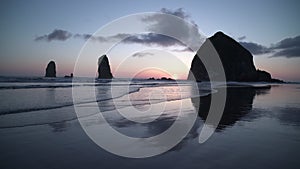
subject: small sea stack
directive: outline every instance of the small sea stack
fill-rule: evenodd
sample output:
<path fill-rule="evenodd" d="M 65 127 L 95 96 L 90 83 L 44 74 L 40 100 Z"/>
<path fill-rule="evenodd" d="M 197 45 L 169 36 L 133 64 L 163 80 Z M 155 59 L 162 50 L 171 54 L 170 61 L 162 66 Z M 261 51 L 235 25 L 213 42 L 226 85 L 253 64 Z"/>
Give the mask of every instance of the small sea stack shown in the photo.
<path fill-rule="evenodd" d="M 66 75 L 63 77 L 68 78 L 73 78 L 73 73 L 69 74 L 71 75 Z"/>
<path fill-rule="evenodd" d="M 47 66 L 46 68 L 46 72 L 45 77 L 56 77 L 56 65 L 54 61 L 50 61 Z"/>
<path fill-rule="evenodd" d="M 98 62 L 98 78 L 103 79 L 111 79 L 113 78 L 110 67 L 108 57 L 106 55 L 102 55 L 104 56 L 99 57 Z"/>

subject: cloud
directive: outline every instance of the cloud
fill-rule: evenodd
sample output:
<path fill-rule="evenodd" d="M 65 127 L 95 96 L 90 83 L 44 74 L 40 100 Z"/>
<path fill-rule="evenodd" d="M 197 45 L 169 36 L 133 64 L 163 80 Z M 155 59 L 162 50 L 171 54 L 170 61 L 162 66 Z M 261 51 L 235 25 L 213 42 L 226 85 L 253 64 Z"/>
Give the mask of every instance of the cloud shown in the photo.
<path fill-rule="evenodd" d="M 273 49 L 277 51 L 272 57 L 288 57 L 286 58 L 300 57 L 300 36 L 298 36 L 291 38 L 287 38 L 280 41 L 274 45 L 272 45 L 271 49 Z"/>
<path fill-rule="evenodd" d="M 206 38 L 200 34 L 197 24 L 192 20 L 191 19 L 189 15 L 181 8 L 175 10 L 171 10 L 164 8 L 163 7 L 160 11 L 161 13 L 153 14 L 142 18 L 141 21 L 146 23 L 150 25 L 147 28 L 148 31 L 158 33 L 164 35 L 169 35 L 175 38 L 175 37 L 181 40 L 194 50 L 198 50 Z M 182 19 L 170 19 L 170 16 L 166 15 L 164 15 L 160 14 L 163 13 L 173 15 L 178 17 Z"/>
<path fill-rule="evenodd" d="M 109 36 L 95 36 L 91 34 L 73 34 L 65 30 L 57 29 L 53 30 L 51 33 L 36 37 L 34 40 L 37 41 L 45 41 L 49 42 L 54 40 L 61 41 L 65 41 L 71 38 L 75 38 L 79 39 L 96 41 L 101 42 L 116 42 L 122 40 L 122 43 L 132 44 L 130 43 L 139 44 L 148 46 L 150 45 L 154 45 L 162 47 L 172 47 L 170 46 L 183 47 L 173 50 L 179 52 L 194 51 L 198 50 L 205 40 L 206 38 L 200 34 L 197 24 L 191 19 L 191 16 L 184 11 L 183 8 L 172 10 L 166 8 L 162 8 L 159 13 L 152 14 L 141 18 L 141 21 L 148 24 L 147 31 L 156 33 L 149 33 L 137 35 L 133 34 L 120 33 L 115 35 Z M 254 55 L 268 54 L 272 57 L 285 57 L 289 58 L 296 57 L 300 57 L 300 36 L 289 38 L 284 39 L 274 44 L 269 47 L 256 43 L 252 42 L 245 42 L 246 36 L 242 36 L 237 38 L 240 44 L 247 49 Z M 182 18 L 177 20 L 175 19 L 170 19 L 170 16 L 166 15 L 162 15 L 161 13 L 177 16 L 177 17 Z M 187 21 L 191 23 L 189 25 L 180 19 Z M 182 42 L 178 40 L 179 38 Z"/>
<path fill-rule="evenodd" d="M 193 52 L 193 50 L 192 49 L 188 47 L 185 47 L 181 49 L 174 49 L 171 51 L 178 52 Z"/>
<path fill-rule="evenodd" d="M 153 33 L 137 34 L 132 34 L 120 33 L 115 35 L 109 36 L 103 37 L 105 36 L 95 36 L 91 34 L 73 34 L 67 31 L 56 29 L 54 31 L 48 34 L 35 38 L 35 41 L 40 41 L 44 40 L 49 42 L 53 40 L 64 41 L 70 38 L 74 38 L 79 39 L 96 41 L 103 42 L 111 42 L 123 40 L 122 43 L 132 44 L 133 43 L 147 45 L 155 45 L 165 47 L 174 46 L 178 45 L 179 46 L 185 46 L 181 42 L 171 37 L 163 35 Z"/>
<path fill-rule="evenodd" d="M 282 40 L 274 44 L 269 47 L 264 46 L 256 43 L 250 42 L 239 42 L 242 46 L 249 50 L 252 54 L 256 55 L 265 54 L 270 54 L 270 57 L 285 57 L 287 58 L 300 57 L 300 36 L 295 36 L 297 37 L 287 38 Z"/>
<path fill-rule="evenodd" d="M 111 36 L 105 36 L 107 37 L 101 36 L 96 36 L 89 34 L 76 34 L 75 33 L 74 38 L 80 38 L 84 40 L 89 40 L 103 42 L 109 42 L 118 41 L 123 39 L 129 36 L 131 36 L 130 34 L 121 33 Z"/>
<path fill-rule="evenodd" d="M 110 36 L 104 37 L 104 39 L 105 37 L 107 41 L 119 41 L 127 38 L 131 36 L 135 36 L 134 35 L 125 33 L 118 33 L 118 34 Z"/>
<path fill-rule="evenodd" d="M 298 36 L 291 38 L 287 38 L 280 41 L 274 45 L 273 46 L 272 48 L 277 49 L 284 49 L 298 47 L 300 46 L 300 36 Z"/>
<path fill-rule="evenodd" d="M 183 19 L 187 19 L 191 17 L 182 9 L 184 8 L 179 8 L 173 11 L 165 8 L 163 8 L 159 11 L 166 14 L 168 14 L 173 15 L 179 17 Z"/>
<path fill-rule="evenodd" d="M 141 44 L 149 46 L 151 45 L 151 46 L 155 45 L 165 47 L 176 46 L 185 46 L 181 42 L 171 37 L 165 35 L 150 33 L 146 33 L 148 34 L 134 35 L 130 36 L 124 39 L 123 42 L 124 43 L 134 43 Z"/>
<path fill-rule="evenodd" d="M 59 29 L 56 29 L 51 32 L 51 33 L 36 37 L 34 40 L 37 41 L 45 41 L 50 42 L 53 40 L 61 41 L 65 41 L 71 38 L 81 39 L 86 40 L 90 40 L 94 41 L 105 42 L 116 41 L 121 40 L 129 36 L 132 36 L 129 34 L 121 33 L 111 36 L 103 37 L 105 36 L 95 36 L 91 34 L 78 34 L 80 33 L 74 34 L 68 31 Z"/>
<path fill-rule="evenodd" d="M 134 57 L 143 57 L 148 56 L 152 56 L 155 54 L 148 52 L 138 52 L 136 53 L 135 53 L 131 56 Z"/>
<path fill-rule="evenodd" d="M 79 39 L 96 41 L 103 42 L 119 41 L 125 38 L 122 43 L 133 43 L 147 45 L 154 45 L 163 47 L 176 46 L 189 46 L 190 49 L 184 51 L 198 50 L 206 38 L 199 33 L 198 26 L 191 20 L 189 15 L 181 8 L 173 10 L 163 8 L 159 11 L 162 13 L 152 14 L 144 17 L 140 20 L 147 24 L 147 31 L 154 33 L 151 33 L 139 35 L 122 33 L 111 36 L 103 37 L 105 36 L 95 36 L 91 34 L 73 34 L 65 30 L 55 29 L 52 33 L 40 36 L 34 39 L 37 41 L 41 41 L 42 40 L 50 42 L 50 41 L 55 40 L 64 41 L 70 38 L 75 38 Z M 163 13 L 168 14 L 176 16 L 185 20 L 177 19 L 170 19 L 170 16 L 160 14 Z M 175 38 L 175 37 L 181 40 L 187 44 L 184 44 Z M 188 21 L 192 24 L 189 24 L 184 21 Z"/>
<path fill-rule="evenodd" d="M 263 54 L 270 53 L 273 51 L 267 47 L 264 46 L 256 43 L 250 42 L 239 42 L 243 47 L 249 50 L 252 54 L 257 55 Z"/>
<path fill-rule="evenodd" d="M 90 34 L 76 34 L 75 33 L 74 38 L 79 38 L 85 40 L 89 40 L 87 39 L 93 38 L 94 40 L 94 37 Z"/>
<path fill-rule="evenodd" d="M 300 57 L 300 47 L 295 47 L 291 48 L 288 48 L 281 50 L 277 52 L 273 55 L 270 57 L 288 57 L 286 58 Z"/>
<path fill-rule="evenodd" d="M 237 40 L 241 41 L 246 39 L 246 36 L 242 36 L 237 38 L 239 39 Z"/>
<path fill-rule="evenodd" d="M 72 33 L 69 32 L 64 30 L 58 29 L 53 30 L 50 34 L 48 34 L 36 37 L 35 40 L 36 41 L 44 41 L 42 40 L 46 41 L 51 42 L 49 41 L 55 40 L 64 41 L 72 37 Z"/>

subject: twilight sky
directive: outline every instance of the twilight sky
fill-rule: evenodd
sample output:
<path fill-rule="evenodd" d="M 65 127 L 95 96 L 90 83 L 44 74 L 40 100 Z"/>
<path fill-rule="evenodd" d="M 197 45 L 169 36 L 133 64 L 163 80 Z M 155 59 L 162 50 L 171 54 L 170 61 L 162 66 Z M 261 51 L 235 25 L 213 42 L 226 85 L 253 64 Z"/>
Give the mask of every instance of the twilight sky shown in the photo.
<path fill-rule="evenodd" d="M 249 1 L 230 0 L 224 1 L 215 0 L 203 1 L 176 1 L 172 0 L 132 1 L 127 0 L 119 1 L 110 0 L 106 1 L 47 1 L 31 0 L 25 1 L 3 0 L 0 6 L 0 17 L 1 23 L 0 38 L 0 75 L 11 76 L 44 76 L 46 64 L 51 60 L 56 61 L 58 77 L 73 72 L 74 66 L 79 53 L 88 37 L 94 38 L 93 46 L 102 45 L 99 41 L 108 41 L 98 36 L 91 36 L 100 28 L 117 19 L 132 14 L 146 12 L 161 12 L 173 14 L 197 25 L 199 30 L 193 30 L 192 34 L 199 32 L 208 37 L 218 31 L 222 31 L 235 39 L 254 54 L 254 61 L 257 68 L 269 71 L 273 77 L 289 81 L 300 81 L 299 67 L 300 63 L 300 25 L 299 21 L 300 11 L 300 2 L 296 0 L 268 1 L 255 0 Z M 164 75 L 175 78 L 184 79 L 194 54 L 185 50 L 174 40 L 164 37 L 151 34 L 136 37 L 130 37 L 113 48 L 108 54 L 112 67 L 113 74 L 117 77 L 126 77 L 130 76 L 145 77 L 151 75 L 158 77 Z M 150 28 L 155 29 L 168 29 L 176 32 L 176 28 L 163 27 L 164 21 L 151 15 L 153 20 L 163 24 L 156 24 L 147 23 L 149 28 L 135 20 L 131 22 L 139 29 L 144 26 L 146 31 Z M 86 65 L 78 76 L 95 76 L 97 60 L 90 60 L 86 55 Z M 110 39 L 119 38 L 122 34 L 117 35 L 107 35 Z M 122 29 L 126 30 L 129 26 L 125 25 Z"/>

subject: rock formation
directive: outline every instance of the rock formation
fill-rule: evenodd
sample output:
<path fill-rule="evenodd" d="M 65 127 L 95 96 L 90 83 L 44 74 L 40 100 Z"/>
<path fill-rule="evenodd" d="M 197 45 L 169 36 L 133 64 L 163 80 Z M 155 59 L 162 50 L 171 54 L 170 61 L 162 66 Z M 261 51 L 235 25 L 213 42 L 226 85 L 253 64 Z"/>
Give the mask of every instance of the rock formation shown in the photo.
<path fill-rule="evenodd" d="M 104 56 L 99 57 L 98 62 L 98 78 L 105 79 L 111 79 L 113 78 L 110 67 L 109 62 L 109 61 L 106 55 L 102 55 Z"/>
<path fill-rule="evenodd" d="M 54 61 L 50 61 L 47 66 L 46 71 L 45 77 L 56 77 L 56 66 Z"/>
<path fill-rule="evenodd" d="M 281 82 L 276 79 L 272 79 L 270 74 L 268 72 L 257 70 L 256 69 L 253 62 L 253 57 L 251 53 L 236 41 L 230 37 L 221 32 L 218 32 L 206 40 L 205 42 L 200 48 L 198 52 L 203 54 L 204 53 L 199 51 L 203 51 L 208 49 L 204 49 L 207 45 L 204 44 L 211 42 L 218 54 L 223 65 L 227 81 L 246 81 L 251 82 L 256 81 L 277 82 Z M 200 59 L 200 58 L 204 56 L 199 56 L 196 54 L 192 62 L 188 78 L 188 80 L 205 81 L 209 81 L 208 73 L 204 65 Z"/>
<path fill-rule="evenodd" d="M 156 79 L 153 77 L 146 79 L 149 80 L 154 80 L 167 81 L 175 81 L 175 79 L 164 77 Z"/>
<path fill-rule="evenodd" d="M 71 75 L 66 75 L 63 77 L 68 78 L 73 78 L 73 73 L 69 74 Z"/>

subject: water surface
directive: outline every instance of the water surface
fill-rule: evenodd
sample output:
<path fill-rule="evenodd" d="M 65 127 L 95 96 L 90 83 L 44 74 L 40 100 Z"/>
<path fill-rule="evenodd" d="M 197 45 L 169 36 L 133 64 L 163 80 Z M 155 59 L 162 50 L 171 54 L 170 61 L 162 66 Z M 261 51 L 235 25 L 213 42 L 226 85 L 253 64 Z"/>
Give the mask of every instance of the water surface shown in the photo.
<path fill-rule="evenodd" d="M 295 84 L 289 84 L 273 85 L 269 88 L 237 87 L 231 87 L 227 89 L 227 99 L 224 113 L 215 133 L 203 144 L 198 144 L 198 138 L 209 109 L 210 102 L 209 89 L 204 86 L 200 87 L 200 91 L 195 93 L 193 86 L 184 82 L 180 85 L 167 82 L 163 84 L 144 84 L 139 82 L 132 86 L 129 93 L 122 93 L 122 86 L 118 82 L 117 98 L 108 91 L 106 85 L 98 85 L 96 88 L 97 104 L 111 126 L 118 131 L 132 137 L 149 137 L 161 133 L 170 127 L 176 119 L 180 109 L 186 112 L 197 113 L 197 119 L 187 136 L 175 147 L 163 154 L 153 157 L 141 159 L 134 159 L 117 156 L 106 151 L 96 145 L 84 132 L 77 119 L 72 98 L 72 88 L 68 86 L 71 82 L 47 83 L 39 81 L 28 84 L 17 82 L 2 82 L 0 93 L 1 97 L 0 120 L 0 157 L 1 161 L 0 168 L 133 168 L 252 168 L 299 168 L 300 163 L 298 159 L 300 155 L 300 86 Z M 121 108 L 125 110 L 131 107 L 143 111 L 158 108 L 165 104 L 163 115 L 154 111 L 143 115 L 131 113 L 131 117 L 140 119 L 157 118 L 152 123 L 135 123 L 121 116 L 117 110 Z M 87 112 L 87 117 L 95 115 L 92 99 L 83 95 L 81 103 L 75 103 L 86 107 L 92 111 Z M 90 84 L 83 83 L 78 85 L 83 92 L 90 89 Z M 96 121 L 90 121 L 86 124 L 93 126 L 101 125 Z M 8 88 L 3 86 L 20 86 L 16 88 Z M 104 137 L 108 133 L 100 133 Z M 129 149 L 134 147 L 120 147 Z"/>

